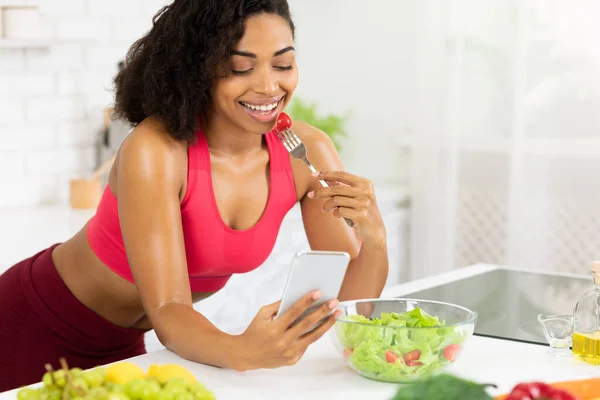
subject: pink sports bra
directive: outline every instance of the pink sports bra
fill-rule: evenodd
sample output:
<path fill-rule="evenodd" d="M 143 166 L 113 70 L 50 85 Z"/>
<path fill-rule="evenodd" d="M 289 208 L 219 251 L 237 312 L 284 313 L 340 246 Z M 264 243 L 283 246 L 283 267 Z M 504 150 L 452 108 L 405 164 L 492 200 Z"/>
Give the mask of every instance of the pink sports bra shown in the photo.
<path fill-rule="evenodd" d="M 209 148 L 202 128 L 197 135 L 198 140 L 188 148 L 188 177 L 186 194 L 181 204 L 181 215 L 190 285 L 193 292 L 213 292 L 222 288 L 233 274 L 245 273 L 257 268 L 267 259 L 273 249 L 283 218 L 297 201 L 294 181 L 289 154 L 273 132 L 265 134 L 270 160 L 270 188 L 266 207 L 259 221 L 249 229 L 241 231 L 232 229 L 222 220 L 217 207 L 212 184 Z M 91 248 L 101 261 L 117 274 L 131 282 L 134 282 L 127 257 L 119 222 L 117 200 L 107 184 L 95 215 L 88 224 L 87 235 Z"/>

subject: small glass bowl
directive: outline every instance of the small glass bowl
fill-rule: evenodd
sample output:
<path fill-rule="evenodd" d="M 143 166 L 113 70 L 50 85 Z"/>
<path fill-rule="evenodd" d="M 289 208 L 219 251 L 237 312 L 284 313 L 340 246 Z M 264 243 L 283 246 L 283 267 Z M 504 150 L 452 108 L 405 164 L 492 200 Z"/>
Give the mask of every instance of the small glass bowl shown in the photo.
<path fill-rule="evenodd" d="M 572 315 L 539 314 L 537 320 L 541 324 L 546 339 L 550 347 L 549 353 L 559 356 L 564 355 L 570 355 L 571 353 L 573 323 L 573 319 Z"/>

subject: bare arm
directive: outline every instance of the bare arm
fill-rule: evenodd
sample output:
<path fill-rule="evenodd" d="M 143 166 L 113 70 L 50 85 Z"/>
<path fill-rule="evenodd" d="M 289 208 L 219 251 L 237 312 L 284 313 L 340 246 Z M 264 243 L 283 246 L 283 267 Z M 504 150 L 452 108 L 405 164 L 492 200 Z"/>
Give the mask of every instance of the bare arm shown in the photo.
<path fill-rule="evenodd" d="M 187 269 L 180 209 L 180 200 L 185 174 L 181 174 L 181 156 L 184 144 L 177 143 L 161 132 L 158 124 L 145 121 L 136 128 L 124 142 L 119 155 L 116 189 L 121 227 L 129 263 L 147 315 L 163 345 L 186 359 L 222 367 L 230 367 L 234 363 L 231 351 L 233 338 L 219 330 L 205 317 L 193 309 Z"/>
<path fill-rule="evenodd" d="M 306 171 L 302 177 L 308 182 L 305 195 L 301 201 L 302 216 L 306 232 L 311 248 L 315 250 L 328 250 L 347 251 L 352 258 L 339 295 L 340 301 L 363 298 L 375 298 L 380 296 L 386 281 L 388 272 L 388 259 L 385 228 L 379 212 L 371 183 L 367 180 L 343 172 L 343 166 L 339 156 L 330 139 L 322 132 L 306 124 L 295 121 L 293 128 L 306 145 L 311 162 L 318 171 L 336 171 L 323 177 L 333 185 L 329 188 L 322 188 L 317 177 L 312 177 L 305 166 L 299 165 L 297 171 Z M 355 222 L 356 228 L 352 229 L 347 226 L 342 217 L 348 217 Z M 310 192 L 314 192 L 314 197 L 309 197 Z"/>

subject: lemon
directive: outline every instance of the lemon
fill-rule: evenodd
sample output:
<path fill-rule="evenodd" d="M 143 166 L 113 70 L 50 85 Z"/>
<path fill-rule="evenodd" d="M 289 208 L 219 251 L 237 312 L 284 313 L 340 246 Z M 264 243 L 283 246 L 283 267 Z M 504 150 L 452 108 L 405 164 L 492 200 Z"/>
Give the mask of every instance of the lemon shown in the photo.
<path fill-rule="evenodd" d="M 113 364 L 106 367 L 106 381 L 112 382 L 118 384 L 125 384 L 137 378 L 142 379 L 146 378 L 146 373 L 142 368 L 137 365 L 130 362 L 118 362 L 120 363 Z"/>
<path fill-rule="evenodd" d="M 197 381 L 194 375 L 186 369 L 180 365 L 176 364 L 172 364 L 156 365 L 154 364 L 149 367 L 148 374 L 149 377 L 153 377 L 159 380 L 162 384 L 166 383 L 169 379 L 177 377 L 178 378 L 183 378 L 187 384 L 195 383 Z"/>

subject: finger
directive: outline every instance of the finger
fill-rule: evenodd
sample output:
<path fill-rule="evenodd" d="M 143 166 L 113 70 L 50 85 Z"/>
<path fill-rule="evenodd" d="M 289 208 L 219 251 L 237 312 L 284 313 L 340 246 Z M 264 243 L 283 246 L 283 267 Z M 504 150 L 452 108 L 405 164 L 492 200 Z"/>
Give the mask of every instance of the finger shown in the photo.
<path fill-rule="evenodd" d="M 317 189 L 308 193 L 307 196 L 312 199 L 329 198 L 336 196 L 355 197 L 365 197 L 366 195 L 364 189 L 359 188 L 350 186 L 342 185 L 337 185 L 329 187 Z"/>
<path fill-rule="evenodd" d="M 320 298 L 322 294 L 319 290 L 315 290 L 305 295 L 298 301 L 289 308 L 284 314 L 279 317 L 279 323 L 286 329 L 299 317 Z"/>
<path fill-rule="evenodd" d="M 291 341 L 299 337 L 313 327 L 320 321 L 326 317 L 339 305 L 339 301 L 334 299 L 325 303 L 306 316 L 299 322 L 293 327 L 289 329 L 287 335 L 286 333 L 286 338 Z"/>
<path fill-rule="evenodd" d="M 261 319 L 266 320 L 273 318 L 277 313 L 279 309 L 281 302 L 281 300 L 274 303 L 267 305 L 263 306 L 259 311 L 258 315 Z"/>
<path fill-rule="evenodd" d="M 320 179 L 335 181 L 347 184 L 347 185 L 359 187 L 366 187 L 370 185 L 370 181 L 368 179 L 356 176 L 345 171 L 321 171 L 314 175 Z"/>
<path fill-rule="evenodd" d="M 351 220 L 356 224 L 358 224 L 368 219 L 369 219 L 369 215 L 367 209 L 362 209 L 358 210 L 353 208 L 342 207 L 338 207 L 333 210 L 334 217 L 339 218 L 347 218 Z"/>
<path fill-rule="evenodd" d="M 354 198 L 342 196 L 334 196 L 325 202 L 323 206 L 323 212 L 328 212 L 338 207 L 343 207 L 355 209 L 362 209 L 367 207 L 369 203 L 365 200 L 362 200 Z"/>
<path fill-rule="evenodd" d="M 315 329 L 307 333 L 300 338 L 299 344 L 306 347 L 321 338 L 335 323 L 341 314 L 341 310 L 336 310 L 332 315 L 327 318 L 324 322 Z"/>

